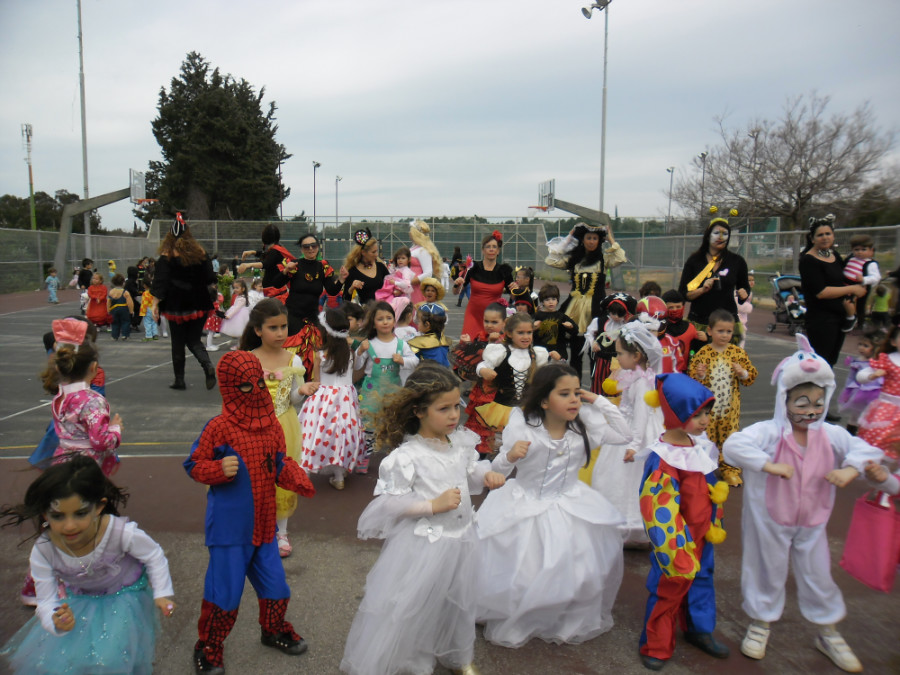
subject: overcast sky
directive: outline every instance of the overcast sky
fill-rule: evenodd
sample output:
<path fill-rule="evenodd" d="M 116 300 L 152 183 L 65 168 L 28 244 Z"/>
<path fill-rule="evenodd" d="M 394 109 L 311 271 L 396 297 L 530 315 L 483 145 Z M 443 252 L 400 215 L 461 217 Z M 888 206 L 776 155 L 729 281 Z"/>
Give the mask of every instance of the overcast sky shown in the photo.
<path fill-rule="evenodd" d="M 340 174 L 340 216 L 413 215 L 526 216 L 540 181 L 555 177 L 557 197 L 596 208 L 599 196 L 603 14 L 586 21 L 579 0 L 376 0 L 371 2 L 235 0 L 82 0 L 90 195 L 128 187 L 128 168 L 143 169 L 160 154 L 151 129 L 161 86 L 168 88 L 187 52 L 195 50 L 223 72 L 248 81 L 278 105 L 278 139 L 293 156 L 282 169 L 292 193 L 284 205 L 284 216 L 313 211 L 313 160 L 317 160 L 317 216 L 335 217 L 335 176 Z M 755 117 L 778 117 L 787 97 L 814 91 L 832 97 L 831 112 L 849 111 L 868 100 L 882 129 L 900 129 L 899 0 L 754 0 L 613 0 L 610 8 L 605 209 L 623 216 L 665 216 L 669 165 L 688 172 L 693 157 L 718 141 L 712 116 L 725 112 L 735 127 Z M 32 123 L 35 190 L 83 192 L 75 0 L 0 0 L 0 194 L 29 194 L 21 124 Z M 101 209 L 104 227 L 131 226 L 130 206 L 122 203 Z"/>

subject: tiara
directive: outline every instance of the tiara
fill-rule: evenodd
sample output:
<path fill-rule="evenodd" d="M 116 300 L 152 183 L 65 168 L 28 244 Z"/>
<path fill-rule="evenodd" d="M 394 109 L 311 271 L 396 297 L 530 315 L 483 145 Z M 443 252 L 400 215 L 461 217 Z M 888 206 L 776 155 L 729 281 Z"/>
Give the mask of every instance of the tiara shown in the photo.
<path fill-rule="evenodd" d="M 328 335 L 335 338 L 346 338 L 350 335 L 348 330 L 338 331 L 332 328 L 327 322 L 325 312 L 320 312 L 318 316 L 319 323 Z"/>

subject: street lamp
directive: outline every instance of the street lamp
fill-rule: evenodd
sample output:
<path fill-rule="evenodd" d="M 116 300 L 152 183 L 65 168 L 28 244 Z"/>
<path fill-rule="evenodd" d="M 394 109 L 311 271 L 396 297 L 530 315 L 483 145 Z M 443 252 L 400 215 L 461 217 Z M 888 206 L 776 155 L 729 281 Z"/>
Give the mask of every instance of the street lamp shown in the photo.
<path fill-rule="evenodd" d="M 316 230 L 316 170 L 322 165 L 318 162 L 314 160 L 312 161 L 313 169 L 313 226 L 312 231 L 315 232 Z"/>
<path fill-rule="evenodd" d="M 338 209 L 338 183 L 343 180 L 341 176 L 336 176 L 335 181 L 335 211 L 336 227 L 339 227 L 340 223 L 339 224 Z"/>
<path fill-rule="evenodd" d="M 709 152 L 704 151 L 698 156 L 701 161 L 702 165 L 701 192 L 700 217 L 702 223 L 705 201 L 705 184 L 706 160 Z"/>
<path fill-rule="evenodd" d="M 670 184 L 668 202 L 668 210 L 666 224 L 666 232 L 668 233 L 670 226 L 673 183 L 675 167 L 674 166 L 667 168 L 666 172 L 670 173 Z"/>
<path fill-rule="evenodd" d="M 603 76 L 601 119 L 601 156 L 599 210 L 603 213 L 604 202 L 605 164 L 606 132 L 607 83 L 608 43 L 608 18 L 609 14 L 608 7 L 612 0 L 598 0 L 589 7 L 582 8 L 582 13 L 587 19 L 591 19 L 593 10 L 602 11 L 606 9 L 604 16 L 605 21 L 604 28 Z"/>

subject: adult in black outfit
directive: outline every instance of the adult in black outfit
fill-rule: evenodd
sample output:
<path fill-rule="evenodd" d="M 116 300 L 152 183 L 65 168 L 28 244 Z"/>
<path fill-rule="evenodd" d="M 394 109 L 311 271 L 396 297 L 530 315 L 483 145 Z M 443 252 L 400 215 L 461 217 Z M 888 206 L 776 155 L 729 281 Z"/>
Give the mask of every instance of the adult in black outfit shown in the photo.
<path fill-rule="evenodd" d="M 833 214 L 820 218 L 810 218 L 810 226 L 807 235 L 807 244 L 800 257 L 799 269 L 806 308 L 805 321 L 805 331 L 813 350 L 833 367 L 837 362 L 846 332 L 850 331 L 855 324 L 856 298 L 866 295 L 865 285 L 848 283 L 843 274 L 844 261 L 833 248 L 834 241 Z"/>
<path fill-rule="evenodd" d="M 282 273 L 285 264 L 296 260 L 295 256 L 280 244 L 280 230 L 275 224 L 268 224 L 262 229 L 261 237 L 263 248 L 258 251 L 243 251 L 242 260 L 255 256 L 258 260 L 254 262 L 245 262 L 237 267 L 236 272 L 239 276 L 249 269 L 260 269 L 263 273 L 262 277 L 263 291 L 267 297 L 277 297 L 284 302 L 288 291 Z M 276 284 L 276 278 L 281 282 Z"/>
<path fill-rule="evenodd" d="M 273 288 L 287 287 L 287 295 L 284 302 L 288 312 L 288 337 L 283 347 L 295 352 L 301 359 L 306 370 L 306 380 L 310 381 L 313 375 L 314 352 L 322 347 L 321 331 L 318 323 L 319 299 L 323 292 L 337 296 L 346 277 L 346 273 L 337 274 L 327 261 L 319 259 L 320 242 L 314 234 L 306 233 L 298 240 L 302 253 L 301 258 L 277 264 L 275 273 L 269 278 Z"/>
<path fill-rule="evenodd" d="M 347 275 L 343 278 L 344 288 L 344 301 L 351 301 L 355 290 L 358 302 L 364 305 L 375 298 L 375 292 L 382 287 L 384 279 L 389 273 L 387 266 L 379 260 L 379 242 L 372 235 L 369 228 L 354 232 L 353 238 L 355 243 L 345 259 L 344 265 L 341 270 L 341 275 Z"/>
<path fill-rule="evenodd" d="M 742 325 L 738 318 L 735 294 L 744 303 L 750 292 L 747 264 L 741 255 L 727 250 L 731 232 L 727 219 L 719 217 L 713 217 L 704 233 L 700 247 L 688 257 L 684 264 L 678 290 L 690 303 L 689 320 L 704 339 L 692 342 L 691 351 L 696 351 L 705 343 L 710 313 L 718 308 L 727 311 L 735 317 L 735 328 L 732 343 L 739 344 L 742 334 Z M 710 211 L 714 216 L 718 208 L 712 206 Z M 736 216 L 737 212 L 732 210 L 731 215 Z"/>
<path fill-rule="evenodd" d="M 171 352 L 175 379 L 170 388 L 178 390 L 187 389 L 184 378 L 186 358 L 185 348 L 190 350 L 204 370 L 206 389 L 212 389 L 216 384 L 215 370 L 201 339 L 203 328 L 209 314 L 213 309 L 211 290 L 217 281 L 209 256 L 192 235 L 179 212 L 160 247 L 151 289 L 153 298 L 152 311 L 154 320 L 158 321 L 161 313 L 168 321 L 171 340 Z"/>

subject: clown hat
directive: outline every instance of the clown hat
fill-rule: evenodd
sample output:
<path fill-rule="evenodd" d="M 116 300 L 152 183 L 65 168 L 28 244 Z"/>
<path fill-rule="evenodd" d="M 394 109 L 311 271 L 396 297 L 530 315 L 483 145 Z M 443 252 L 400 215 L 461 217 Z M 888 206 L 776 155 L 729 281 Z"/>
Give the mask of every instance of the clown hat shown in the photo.
<path fill-rule="evenodd" d="M 440 301 L 445 297 L 445 290 L 439 279 L 432 277 L 427 277 L 421 280 L 420 285 L 421 289 L 424 291 L 424 287 L 429 286 L 434 288 L 437 294 L 437 300 Z"/>
<path fill-rule="evenodd" d="M 664 417 L 664 425 L 666 429 L 684 428 L 687 422 L 702 408 L 715 400 L 713 393 L 704 386 L 689 376 L 679 373 L 667 373 L 656 376 L 656 388 L 659 395 L 659 401 Z"/>

